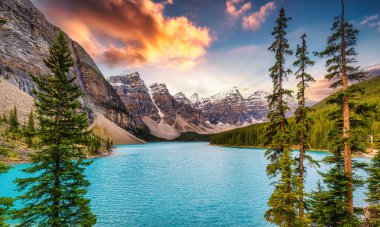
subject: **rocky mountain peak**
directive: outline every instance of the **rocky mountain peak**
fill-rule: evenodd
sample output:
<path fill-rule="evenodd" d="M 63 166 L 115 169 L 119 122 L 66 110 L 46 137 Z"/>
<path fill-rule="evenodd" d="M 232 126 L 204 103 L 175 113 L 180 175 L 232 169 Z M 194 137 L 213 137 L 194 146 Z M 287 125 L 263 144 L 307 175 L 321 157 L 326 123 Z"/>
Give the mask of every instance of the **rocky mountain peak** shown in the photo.
<path fill-rule="evenodd" d="M 210 97 L 210 102 L 222 102 L 226 101 L 237 102 L 241 103 L 244 99 L 241 94 L 237 87 L 234 87 L 224 92 L 219 93 L 214 95 Z"/>
<path fill-rule="evenodd" d="M 139 88 L 148 91 L 148 90 L 144 82 L 141 78 L 138 72 L 136 72 L 128 74 L 125 72 L 116 76 L 112 76 L 108 78 L 109 83 L 114 87 L 117 87 L 122 86 L 126 88 L 132 89 L 136 89 Z"/>
<path fill-rule="evenodd" d="M 178 103 L 182 104 L 186 104 L 190 105 L 191 103 L 191 101 L 181 92 L 180 92 L 176 94 L 175 93 L 174 97 Z"/>
<path fill-rule="evenodd" d="M 193 102 L 195 102 L 199 101 L 200 96 L 199 95 L 198 93 L 194 93 L 190 96 L 190 100 Z"/>
<path fill-rule="evenodd" d="M 115 89 L 126 107 L 131 110 L 132 116 L 136 122 L 137 126 L 143 129 L 145 126 L 142 118 L 146 116 L 149 117 L 155 121 L 160 121 L 159 111 L 153 102 L 150 96 L 149 91 L 144 82 L 140 77 L 139 73 L 136 72 L 129 74 L 125 72 L 121 74 L 116 76 L 111 76 L 108 80 Z"/>
<path fill-rule="evenodd" d="M 268 92 L 264 91 L 255 91 L 254 93 L 249 96 L 248 96 L 247 100 L 256 100 L 258 101 L 267 102 L 267 98 L 270 94 Z"/>
<path fill-rule="evenodd" d="M 151 92 L 152 96 L 160 94 L 162 95 L 166 95 L 166 94 L 170 95 L 170 94 L 166 86 L 166 84 L 162 83 L 153 83 L 150 87 Z"/>

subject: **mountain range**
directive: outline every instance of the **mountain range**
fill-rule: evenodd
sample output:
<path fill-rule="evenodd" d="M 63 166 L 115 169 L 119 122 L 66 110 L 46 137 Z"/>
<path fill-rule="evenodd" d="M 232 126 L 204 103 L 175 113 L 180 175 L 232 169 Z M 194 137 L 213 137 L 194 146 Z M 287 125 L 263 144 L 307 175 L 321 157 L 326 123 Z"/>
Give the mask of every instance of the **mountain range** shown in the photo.
<path fill-rule="evenodd" d="M 200 134 L 212 134 L 258 122 L 266 121 L 266 117 L 269 110 L 266 99 L 268 93 L 261 91 L 257 91 L 245 99 L 236 87 L 209 97 L 201 97 L 196 93 L 187 98 L 182 92 L 172 95 L 164 83 L 155 83 L 147 86 L 137 72 L 129 74 L 125 73 L 106 79 L 93 60 L 83 47 L 67 36 L 68 43 L 74 60 L 74 65 L 68 76 L 75 79 L 75 83 L 81 87 L 83 95 L 80 100 L 81 104 L 81 111 L 86 112 L 90 120 L 89 124 L 94 131 L 104 139 L 110 138 L 121 143 L 140 143 L 140 138 L 149 133 L 156 137 L 167 139 L 174 139 L 184 132 L 194 132 Z M 61 29 L 48 22 L 43 14 L 28 0 L 1 0 L 0 5 L 1 16 L 7 19 L 7 23 L 0 28 L 0 77 L 7 81 L 7 86 L 15 86 L 28 95 L 24 102 L 30 102 L 34 85 L 31 75 L 44 77 L 50 73 L 44 64 L 43 59 L 47 57 L 49 47 L 53 42 L 57 33 Z M 14 107 L 4 100 L 8 97 L 0 97 L 0 113 Z M 291 108 L 287 115 L 292 115 L 297 105 L 296 99 L 286 100 Z M 128 138 L 124 140 L 113 133 L 116 130 L 125 130 Z"/>
<path fill-rule="evenodd" d="M 112 85 L 131 114 L 138 127 L 148 129 L 155 136 L 167 139 L 173 139 L 179 136 L 180 132 L 195 132 L 201 134 L 205 134 L 216 133 L 238 127 L 249 125 L 253 123 L 266 121 L 269 108 L 267 102 L 268 93 L 263 91 L 257 91 L 245 99 L 236 87 L 224 92 L 213 95 L 210 97 L 201 97 L 196 92 L 188 98 L 183 92 L 172 95 L 164 83 L 154 83 L 148 87 L 144 82 L 138 72 L 135 72 L 130 74 L 126 73 L 109 77 L 108 82 Z M 291 108 L 287 115 L 292 115 L 297 105 L 296 100 L 292 99 L 286 100 Z"/>

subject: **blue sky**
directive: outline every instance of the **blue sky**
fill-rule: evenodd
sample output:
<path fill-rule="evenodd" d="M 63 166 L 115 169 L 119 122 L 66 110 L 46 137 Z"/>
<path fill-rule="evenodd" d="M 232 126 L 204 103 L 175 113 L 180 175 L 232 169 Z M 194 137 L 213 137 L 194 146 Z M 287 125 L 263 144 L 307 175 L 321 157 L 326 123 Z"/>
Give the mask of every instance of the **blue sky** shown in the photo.
<path fill-rule="evenodd" d="M 266 50 L 273 40 L 271 33 L 280 7 L 285 7 L 287 14 L 293 19 L 289 22 L 288 37 L 292 49 L 295 49 L 300 37 L 303 33 L 307 33 L 310 52 L 323 49 L 334 17 L 340 14 L 340 0 L 227 0 L 234 9 L 233 13 L 225 0 L 167 0 L 163 1 L 139 0 L 107 0 L 102 2 L 113 2 L 122 5 L 123 11 L 108 14 L 110 9 L 99 3 L 99 7 L 85 7 L 98 4 L 96 0 L 69 0 L 64 2 L 56 0 L 33 0 L 37 7 L 52 21 L 85 47 L 98 64 L 105 76 L 110 76 L 126 71 L 138 71 L 148 86 L 154 82 L 165 82 L 172 94 L 182 90 L 188 96 L 195 92 L 203 96 L 208 96 L 235 86 L 237 86 L 245 97 L 257 90 L 271 91 L 271 82 L 267 72 L 269 67 L 274 63 L 274 56 Z M 380 65 L 380 0 L 345 0 L 346 19 L 354 24 L 360 31 L 358 43 L 359 63 L 366 70 Z M 331 92 L 326 81 L 322 80 L 324 72 L 324 60 L 313 57 L 317 64 L 309 70 L 319 80 L 308 92 L 309 98 L 319 100 Z M 109 27 L 96 25 L 97 17 L 109 22 Z M 295 88 L 296 81 L 290 76 L 287 85 L 291 90 Z M 244 27 L 243 23 L 251 14 L 254 19 L 250 25 Z M 133 9 L 141 7 L 140 11 L 129 12 L 128 5 L 134 5 Z M 118 28 L 115 24 L 119 17 L 123 22 Z M 287 62 L 289 66 L 295 60 L 292 56 Z M 65 16 L 70 16 L 71 20 L 67 21 Z M 71 12 L 74 6 L 76 12 Z M 150 23 L 155 24 L 150 29 Z"/>

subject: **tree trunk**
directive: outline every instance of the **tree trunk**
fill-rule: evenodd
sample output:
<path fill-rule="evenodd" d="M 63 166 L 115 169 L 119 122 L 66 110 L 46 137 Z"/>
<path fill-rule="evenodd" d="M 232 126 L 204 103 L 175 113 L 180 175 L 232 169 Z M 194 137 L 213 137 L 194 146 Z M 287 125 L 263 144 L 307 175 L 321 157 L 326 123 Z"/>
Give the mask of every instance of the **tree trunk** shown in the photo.
<path fill-rule="evenodd" d="M 55 162 L 54 181 L 54 185 L 53 204 L 53 213 L 52 211 L 53 217 L 53 221 L 52 226 L 54 227 L 58 227 L 60 226 L 59 219 L 59 214 L 60 196 L 59 190 L 60 186 L 60 159 L 58 154 L 55 154 Z"/>
<path fill-rule="evenodd" d="M 353 213 L 354 209 L 353 202 L 353 191 L 352 172 L 351 149 L 349 140 L 350 136 L 350 122 L 349 101 L 348 94 L 344 93 L 343 110 L 343 127 L 344 149 L 344 170 L 346 175 L 349 179 L 348 188 L 348 207 L 350 212 Z M 342 42 L 341 46 L 342 68 L 342 78 L 343 92 L 347 92 L 348 86 L 348 81 L 346 71 L 346 63 L 345 40 L 345 32 L 344 9 L 344 0 L 341 0 L 342 7 L 341 30 L 341 36 Z"/>
<path fill-rule="evenodd" d="M 299 208 L 299 219 L 301 224 L 303 223 L 304 213 L 304 205 L 303 186 L 304 188 L 303 181 L 304 181 L 303 176 L 303 163 L 304 159 L 305 141 L 305 133 L 304 129 L 305 125 L 305 112 L 304 112 L 302 113 L 301 114 L 301 127 L 303 127 L 300 133 L 300 148 L 299 153 L 300 151 L 299 158 L 299 191 L 300 195 Z M 302 95 L 301 106 L 303 111 L 305 111 L 305 101 L 304 90 L 302 91 Z M 303 89 L 305 89 L 305 85 L 304 78 L 302 78 L 302 80 L 303 86 L 302 84 Z"/>

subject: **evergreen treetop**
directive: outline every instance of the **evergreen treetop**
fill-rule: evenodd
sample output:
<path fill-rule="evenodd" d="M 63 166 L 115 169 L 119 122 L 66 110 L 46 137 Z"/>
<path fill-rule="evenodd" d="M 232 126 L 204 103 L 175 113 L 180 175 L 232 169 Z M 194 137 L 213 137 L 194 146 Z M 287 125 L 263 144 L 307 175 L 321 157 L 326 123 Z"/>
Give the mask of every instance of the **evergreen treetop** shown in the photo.
<path fill-rule="evenodd" d="M 357 38 L 359 33 L 359 29 L 354 28 L 354 24 L 344 21 L 344 49 L 345 61 L 343 61 L 342 56 L 342 17 L 335 17 L 331 30 L 333 33 L 328 37 L 327 41 L 327 45 L 325 49 L 320 52 L 315 52 L 313 53 L 320 57 L 327 58 L 326 63 L 327 73 L 324 78 L 331 80 L 332 82 L 330 86 L 332 88 L 342 87 L 343 85 L 342 75 L 343 67 L 346 72 L 347 78 L 350 81 L 360 81 L 366 79 L 366 73 L 358 66 L 353 65 L 357 62 L 357 56 L 358 54 L 356 50 Z"/>

